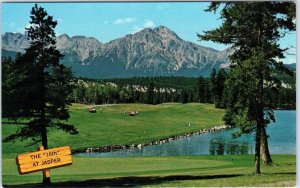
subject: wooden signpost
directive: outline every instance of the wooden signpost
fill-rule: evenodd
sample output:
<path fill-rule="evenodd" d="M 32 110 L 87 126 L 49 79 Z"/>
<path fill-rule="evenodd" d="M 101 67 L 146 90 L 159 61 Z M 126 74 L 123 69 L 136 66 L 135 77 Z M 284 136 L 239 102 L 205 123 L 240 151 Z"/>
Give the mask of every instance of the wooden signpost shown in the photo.
<path fill-rule="evenodd" d="M 73 164 L 72 163 L 72 161 L 71 150 L 69 146 L 67 146 L 55 148 L 44 150 L 44 146 L 40 146 L 38 149 L 39 151 L 29 153 L 21 154 L 16 157 L 16 160 L 19 172 L 21 175 L 38 171 L 43 171 L 43 175 L 44 181 L 48 178 L 50 181 L 50 173 L 49 169 L 60 167 Z"/>

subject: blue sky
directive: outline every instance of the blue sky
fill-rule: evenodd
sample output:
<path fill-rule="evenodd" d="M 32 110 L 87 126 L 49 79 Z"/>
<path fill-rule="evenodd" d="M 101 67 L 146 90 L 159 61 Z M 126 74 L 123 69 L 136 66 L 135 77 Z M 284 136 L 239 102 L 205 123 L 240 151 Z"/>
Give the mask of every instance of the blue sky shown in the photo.
<path fill-rule="evenodd" d="M 221 44 L 204 41 L 199 41 L 195 34 L 218 27 L 221 23 L 218 14 L 209 13 L 204 11 L 209 4 L 205 2 L 191 2 L 177 3 L 173 2 L 157 3 L 145 3 L 40 3 L 39 5 L 45 8 L 50 15 L 59 22 L 55 30 L 58 35 L 66 33 L 70 36 L 81 35 L 97 38 L 101 42 L 105 43 L 117 38 L 122 37 L 128 34 L 136 32 L 146 27 L 152 28 L 163 25 L 176 32 L 182 39 L 190 41 L 203 46 L 211 47 L 218 50 L 222 50 L 228 47 Z M 2 33 L 9 32 L 17 32 L 24 33 L 26 27 L 29 23 L 29 16 L 31 8 L 34 4 L 30 3 L 2 3 Z M 293 32 L 280 41 L 281 47 L 288 47 L 289 45 L 296 46 L 296 33 Z M 296 56 L 288 55 L 284 61 L 290 63 L 296 62 Z M 290 52 L 295 53 L 296 49 L 291 49 Z"/>

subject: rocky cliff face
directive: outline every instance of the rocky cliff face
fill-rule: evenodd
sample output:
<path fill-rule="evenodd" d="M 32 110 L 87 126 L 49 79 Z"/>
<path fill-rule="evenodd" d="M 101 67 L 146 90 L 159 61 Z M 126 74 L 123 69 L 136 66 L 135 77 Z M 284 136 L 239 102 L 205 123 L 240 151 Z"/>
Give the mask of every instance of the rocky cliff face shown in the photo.
<path fill-rule="evenodd" d="M 30 41 L 26 40 L 26 36 L 19 33 L 5 33 L 2 37 L 2 49 L 9 51 L 15 52 L 19 52 L 23 53 L 25 52 L 25 48 L 29 47 L 29 42 Z"/>
<path fill-rule="evenodd" d="M 191 42 L 185 41 L 179 37 L 176 33 L 164 26 L 161 26 L 154 29 L 147 28 L 139 32 L 103 44 L 96 39 L 91 37 L 75 36 L 71 38 L 65 34 L 57 37 L 57 49 L 61 51 L 65 56 L 62 63 L 73 68 L 73 70 L 77 76 L 81 76 L 93 78 L 123 77 L 138 76 L 156 76 L 161 75 L 166 76 L 170 75 L 177 76 L 193 76 L 208 75 L 213 68 L 225 68 L 228 64 L 228 56 L 231 50 L 218 51 L 211 48 L 200 46 Z M 6 33 L 2 38 L 2 52 L 24 52 L 24 49 L 29 46 L 29 42 L 27 41 L 25 36 L 20 34 Z"/>
<path fill-rule="evenodd" d="M 57 44 L 56 42 L 57 49 L 61 51 L 61 53 L 66 54 L 75 54 L 80 60 L 82 64 L 89 61 L 90 59 L 92 60 L 101 53 L 101 49 L 103 48 L 103 44 L 98 41 L 97 39 L 90 37 L 79 36 L 75 36 L 71 38 L 65 34 L 61 35 L 62 36 L 57 37 Z"/>

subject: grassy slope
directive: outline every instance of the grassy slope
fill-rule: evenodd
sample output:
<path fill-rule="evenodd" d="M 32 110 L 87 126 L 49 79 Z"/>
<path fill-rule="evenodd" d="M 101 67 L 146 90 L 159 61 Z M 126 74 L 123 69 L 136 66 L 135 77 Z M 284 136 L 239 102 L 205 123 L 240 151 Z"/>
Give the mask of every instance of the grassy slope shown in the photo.
<path fill-rule="evenodd" d="M 77 135 L 69 135 L 61 131 L 49 131 L 49 143 L 50 147 L 69 145 L 73 149 L 102 146 L 116 144 L 131 144 L 146 143 L 150 141 L 171 136 L 211 127 L 222 124 L 222 116 L 224 111 L 219 109 L 215 109 L 213 105 L 201 104 L 193 103 L 189 104 L 167 103 L 166 104 L 156 105 L 134 104 L 126 104 L 97 107 L 97 113 L 91 113 L 87 112 L 88 106 L 84 105 L 74 104 L 71 108 L 71 117 L 68 122 L 76 126 L 81 134 Z M 3 143 L 3 154 L 14 154 L 27 151 L 36 150 L 37 146 L 24 148 L 27 142 L 21 142 L 17 141 L 16 143 Z M 16 131 L 16 125 L 3 124 L 2 133 L 3 137 Z M 122 113 L 125 111 L 139 111 L 139 115 L 135 117 L 131 117 Z M 187 127 L 189 122 L 191 123 L 191 128 Z M 102 107 L 103 113 L 99 112 Z"/>
<path fill-rule="evenodd" d="M 295 182 L 295 155 L 278 155 L 273 158 L 276 163 L 272 168 L 263 167 L 263 175 L 256 177 L 250 176 L 253 169 L 253 156 L 192 156 L 186 157 L 182 156 L 174 157 L 110 158 L 87 158 L 75 156 L 74 163 L 70 166 L 51 170 L 52 180 L 58 187 L 66 185 L 86 186 L 91 184 L 101 186 L 136 186 L 140 185 L 149 186 L 246 186 L 263 185 L 282 186 L 274 182 L 286 182 L 292 187 Z M 69 135 L 59 131 L 51 131 L 49 135 L 50 147 L 70 145 L 72 149 L 114 144 L 121 144 L 140 143 L 169 136 L 222 124 L 223 110 L 214 109 L 213 105 L 193 104 L 179 104 L 145 105 L 141 104 L 117 105 L 102 107 L 103 113 L 99 112 L 100 107 L 97 107 L 98 112 L 93 114 L 87 112 L 88 106 L 76 104 L 72 106 L 70 123 L 76 125 L 81 134 L 74 136 Z M 22 176 L 18 175 L 17 169 L 14 158 L 19 153 L 36 150 L 36 146 L 25 148 L 26 142 L 18 142 L 12 143 L 6 143 L 2 144 L 3 184 L 8 185 L 39 183 L 42 177 L 41 172 L 34 173 Z M 16 131 L 16 125 L 3 124 L 2 131 L 3 137 Z M 139 111 L 139 117 L 124 116 L 123 111 Z M 190 130 L 187 125 L 189 121 L 192 125 Z"/>
<path fill-rule="evenodd" d="M 166 157 L 144 157 L 122 158 L 94 158 L 74 157 L 74 163 L 70 166 L 51 170 L 52 181 L 54 185 L 59 187 L 64 186 L 114 186 L 122 187 L 127 186 L 163 186 L 172 187 L 177 186 L 181 187 L 194 186 L 194 187 L 223 186 L 227 187 L 232 186 L 259 186 L 269 184 L 276 186 L 280 186 L 283 181 L 290 186 L 295 186 L 296 170 L 296 157 L 293 155 L 277 155 L 273 156 L 275 163 L 273 167 L 262 167 L 262 175 L 258 176 L 252 176 L 253 166 L 253 156 L 246 155 L 234 156 L 212 156 L 204 155 L 202 156 L 188 156 Z M 35 186 L 41 181 L 43 173 L 39 172 L 21 176 L 17 174 L 14 159 L 4 159 L 3 164 L 3 181 L 4 185 L 31 184 Z"/>

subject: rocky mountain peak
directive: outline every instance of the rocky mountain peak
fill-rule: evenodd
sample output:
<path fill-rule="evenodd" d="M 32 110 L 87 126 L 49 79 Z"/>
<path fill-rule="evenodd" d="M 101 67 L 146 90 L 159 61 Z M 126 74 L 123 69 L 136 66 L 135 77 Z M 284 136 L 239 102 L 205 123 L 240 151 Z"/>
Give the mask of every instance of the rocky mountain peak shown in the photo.
<path fill-rule="evenodd" d="M 150 28 L 144 28 L 144 29 L 140 31 L 133 34 L 132 36 L 133 38 L 137 38 L 139 39 L 144 38 L 150 36 L 152 37 L 158 34 L 152 29 Z"/>
<path fill-rule="evenodd" d="M 63 35 L 58 36 L 56 40 L 56 44 L 57 48 L 61 49 L 65 47 L 63 46 L 67 46 L 71 41 L 71 39 L 67 34 L 63 34 Z"/>
<path fill-rule="evenodd" d="M 58 35 L 57 40 L 69 40 L 70 38 L 67 34 L 63 34 L 59 36 Z"/>
<path fill-rule="evenodd" d="M 74 42 L 76 42 L 82 44 L 88 45 L 97 46 L 97 47 L 102 45 L 102 43 L 97 40 L 97 39 L 93 37 L 78 36 L 74 36 L 70 39 Z"/>
<path fill-rule="evenodd" d="M 65 34 L 58 37 L 57 36 L 57 41 L 56 45 L 58 50 L 59 50 L 63 53 L 67 53 L 70 54 L 74 53 L 78 55 L 80 60 L 81 60 L 81 63 L 84 63 L 87 59 L 92 58 L 92 59 L 96 57 L 100 52 L 102 48 L 103 44 L 101 43 L 96 39 L 92 37 L 78 36 L 74 36 L 71 38 L 67 35 Z"/>
<path fill-rule="evenodd" d="M 5 33 L 2 37 L 2 46 L 5 46 L 5 49 L 9 51 L 12 51 L 24 53 L 25 52 L 25 48 L 29 47 L 29 42 L 26 38 L 26 35 L 23 35 L 19 33 L 15 33 L 7 32 L 9 33 Z"/>
<path fill-rule="evenodd" d="M 9 37 L 18 38 L 22 38 L 26 36 L 24 35 L 23 35 L 20 33 L 7 32 L 7 34 L 6 32 L 4 36 Z"/>
<path fill-rule="evenodd" d="M 153 29 L 149 28 L 146 28 L 132 35 L 126 35 L 126 37 L 140 39 L 138 40 L 144 39 L 148 40 L 151 39 L 156 40 L 154 39 L 163 40 L 163 42 L 174 40 L 181 40 L 177 35 L 175 32 L 168 28 L 164 26 L 160 26 Z"/>
<path fill-rule="evenodd" d="M 164 38 L 168 38 L 179 39 L 179 38 L 175 32 L 168 28 L 164 26 L 160 26 L 155 28 L 154 29 L 155 33 L 156 32 Z"/>
<path fill-rule="evenodd" d="M 62 61 L 62 63 L 73 68 L 75 75 L 84 77 L 97 78 L 125 77 L 138 76 L 190 76 L 209 75 L 212 68 L 219 68 L 229 63 L 228 58 L 229 51 L 219 51 L 198 45 L 194 43 L 183 40 L 172 30 L 164 26 L 160 26 L 155 28 L 146 28 L 136 33 L 127 35 L 103 44 L 93 37 L 77 36 L 70 37 L 65 34 L 57 37 L 56 47 L 65 55 Z M 16 52 L 20 52 L 30 45 L 23 34 L 6 33 L 2 37 L 2 48 L 7 55 L 11 51 Z"/>
<path fill-rule="evenodd" d="M 79 40 L 83 40 L 87 38 L 88 37 L 82 36 L 75 35 L 77 36 L 73 36 L 72 39 Z"/>

